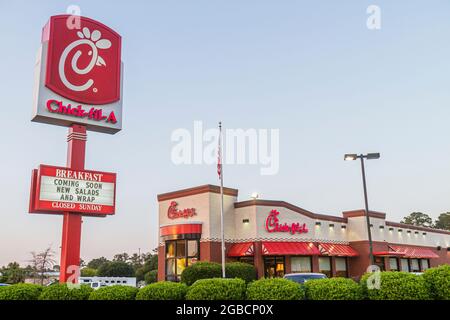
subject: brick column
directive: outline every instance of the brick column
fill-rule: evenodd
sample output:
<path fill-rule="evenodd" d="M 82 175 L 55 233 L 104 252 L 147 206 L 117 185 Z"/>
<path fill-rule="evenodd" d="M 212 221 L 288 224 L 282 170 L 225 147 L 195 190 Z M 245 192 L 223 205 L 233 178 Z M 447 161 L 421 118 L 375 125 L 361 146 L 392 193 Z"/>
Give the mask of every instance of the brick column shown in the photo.
<path fill-rule="evenodd" d="M 158 281 L 164 281 L 165 279 L 165 246 L 163 245 L 158 247 Z"/>
<path fill-rule="evenodd" d="M 264 265 L 262 253 L 262 242 L 258 241 L 260 242 L 254 242 L 254 265 L 257 271 L 258 279 L 264 277 Z"/>
<path fill-rule="evenodd" d="M 313 255 L 312 258 L 312 272 L 317 273 L 319 272 L 319 262 L 318 258 L 320 258 L 316 255 Z"/>

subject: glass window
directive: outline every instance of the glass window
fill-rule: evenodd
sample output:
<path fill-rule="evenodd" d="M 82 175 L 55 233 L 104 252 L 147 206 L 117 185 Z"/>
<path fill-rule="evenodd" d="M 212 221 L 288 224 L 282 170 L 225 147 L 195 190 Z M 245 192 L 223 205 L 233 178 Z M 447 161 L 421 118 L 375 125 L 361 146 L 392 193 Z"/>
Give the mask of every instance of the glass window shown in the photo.
<path fill-rule="evenodd" d="M 240 262 L 249 264 L 254 265 L 254 257 L 239 257 L 238 260 Z"/>
<path fill-rule="evenodd" d="M 176 274 L 175 261 L 175 259 L 167 259 L 166 262 L 166 274 L 168 275 L 172 275 Z"/>
<path fill-rule="evenodd" d="M 411 267 L 411 272 L 420 272 L 419 261 L 419 259 L 410 259 Z"/>
<path fill-rule="evenodd" d="M 405 272 L 409 272 L 409 264 L 408 259 L 404 258 L 402 258 L 400 259 L 401 263 L 401 271 Z"/>
<path fill-rule="evenodd" d="M 186 240 L 178 240 L 176 243 L 176 257 L 186 257 Z"/>
<path fill-rule="evenodd" d="M 282 256 L 277 256 L 275 257 L 264 257 L 264 261 L 265 277 L 268 278 L 283 277 L 284 275 L 284 257 Z"/>
<path fill-rule="evenodd" d="M 312 271 L 311 262 L 311 257 L 309 256 L 304 256 L 300 257 L 291 257 L 291 272 L 294 273 L 306 272 L 310 272 Z"/>
<path fill-rule="evenodd" d="M 398 262 L 397 258 L 393 257 L 390 257 L 389 260 L 390 270 L 393 271 L 399 271 L 398 264 Z"/>
<path fill-rule="evenodd" d="M 198 254 L 198 241 L 196 240 L 191 240 L 189 241 L 188 242 L 188 257 L 196 257 Z"/>
<path fill-rule="evenodd" d="M 166 243 L 166 258 L 176 257 L 175 256 L 175 242 L 173 241 L 169 241 L 167 242 Z"/>
<path fill-rule="evenodd" d="M 337 257 L 335 258 L 336 270 L 336 276 L 339 277 L 347 277 L 347 258 L 343 257 Z"/>
<path fill-rule="evenodd" d="M 428 259 L 421 259 L 421 267 L 422 271 L 424 271 L 428 269 L 429 267 L 429 263 Z"/>
<path fill-rule="evenodd" d="M 319 257 L 319 272 L 324 274 L 328 277 L 331 277 L 331 261 L 330 257 Z"/>
<path fill-rule="evenodd" d="M 374 257 L 375 265 L 377 265 L 379 267 L 381 271 L 385 271 L 385 262 L 384 257 L 380 257 L 376 256 L 378 257 Z"/>
<path fill-rule="evenodd" d="M 199 256 L 199 240 L 171 240 L 166 242 L 166 280 L 171 281 L 179 281 L 181 277 L 181 274 L 186 267 L 193 264 L 198 260 Z"/>

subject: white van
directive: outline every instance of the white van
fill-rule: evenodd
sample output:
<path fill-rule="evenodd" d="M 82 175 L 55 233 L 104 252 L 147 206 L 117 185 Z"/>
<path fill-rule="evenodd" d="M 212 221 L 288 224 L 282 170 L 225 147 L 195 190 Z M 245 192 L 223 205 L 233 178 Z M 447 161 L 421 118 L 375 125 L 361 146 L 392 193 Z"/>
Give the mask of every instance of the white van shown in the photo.
<path fill-rule="evenodd" d="M 83 284 L 90 285 L 93 289 L 97 289 L 102 287 L 109 286 L 119 285 L 126 286 L 136 287 L 136 278 L 134 277 L 99 277 L 95 276 L 93 277 L 79 277 L 79 281 L 78 282 L 79 284 Z"/>

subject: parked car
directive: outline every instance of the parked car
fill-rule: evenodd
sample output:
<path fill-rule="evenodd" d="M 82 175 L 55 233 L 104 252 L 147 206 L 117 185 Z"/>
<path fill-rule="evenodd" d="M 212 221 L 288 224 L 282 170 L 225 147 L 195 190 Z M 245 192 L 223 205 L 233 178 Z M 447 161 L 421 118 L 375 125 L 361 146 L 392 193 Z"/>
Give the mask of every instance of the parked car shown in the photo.
<path fill-rule="evenodd" d="M 289 280 L 291 280 L 298 283 L 303 284 L 308 281 L 318 279 L 323 279 L 328 277 L 324 274 L 320 273 L 290 273 L 292 274 L 287 274 L 283 277 Z"/>
<path fill-rule="evenodd" d="M 0 287 L 3 286 L 9 286 L 9 284 L 1 283 L 0 282 Z"/>

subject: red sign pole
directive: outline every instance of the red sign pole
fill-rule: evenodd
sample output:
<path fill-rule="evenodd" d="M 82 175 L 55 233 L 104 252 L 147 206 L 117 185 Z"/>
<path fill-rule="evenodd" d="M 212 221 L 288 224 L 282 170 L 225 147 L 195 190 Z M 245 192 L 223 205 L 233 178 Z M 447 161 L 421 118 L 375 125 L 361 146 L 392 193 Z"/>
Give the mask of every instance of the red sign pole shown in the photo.
<path fill-rule="evenodd" d="M 80 263 L 80 249 L 81 235 L 82 215 L 78 213 L 68 212 L 64 212 L 62 236 L 60 272 L 60 282 L 64 283 L 68 282 L 69 277 L 75 275 L 75 267 L 79 267 Z M 86 126 L 74 124 L 69 128 L 68 139 L 67 167 L 74 170 L 84 170 L 85 162 L 85 152 L 87 136 L 86 130 Z M 74 283 L 78 283 L 78 278 L 76 275 L 70 282 Z"/>

